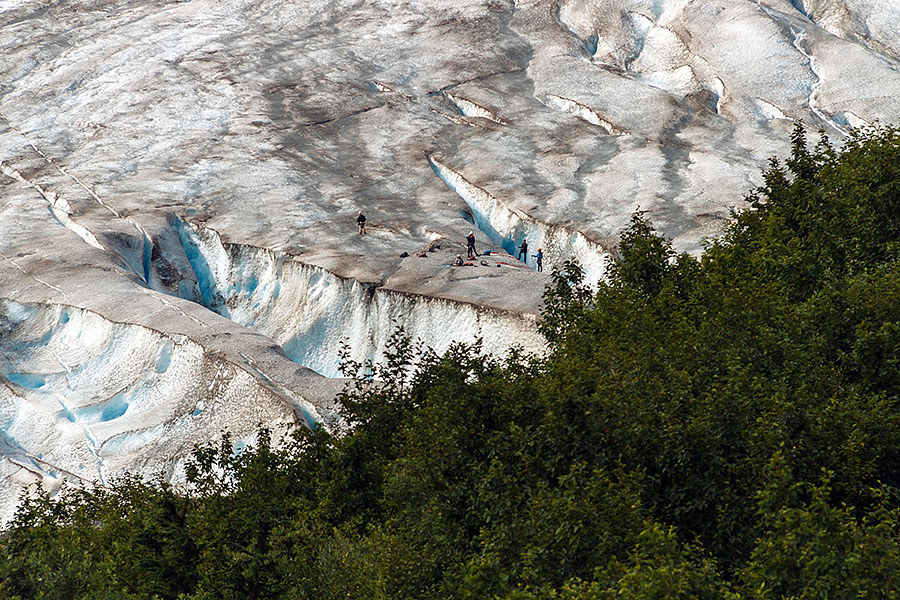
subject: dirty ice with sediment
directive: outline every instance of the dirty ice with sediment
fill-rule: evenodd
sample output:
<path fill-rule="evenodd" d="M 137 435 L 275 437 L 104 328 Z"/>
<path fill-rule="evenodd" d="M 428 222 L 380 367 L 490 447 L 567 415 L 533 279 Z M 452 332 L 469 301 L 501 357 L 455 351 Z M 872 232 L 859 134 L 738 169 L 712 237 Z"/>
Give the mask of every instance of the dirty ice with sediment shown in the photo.
<path fill-rule="evenodd" d="M 295 0 L 0 0 L 0 521 L 10 518 L 20 492 L 40 481 L 52 491 L 63 481 L 105 482 L 127 470 L 177 479 L 193 446 L 232 431 L 236 448 L 252 442 L 257 425 L 335 424 L 341 342 L 356 360 L 379 360 L 396 325 L 440 352 L 454 342 L 482 339 L 485 350 L 502 355 L 512 344 L 537 353 L 545 347 L 535 327 L 548 277 L 513 256 L 525 238 L 533 255 L 541 247 L 547 269 L 576 257 L 593 283 L 602 278 L 619 233 L 638 208 L 682 251 L 697 252 L 759 181 L 769 156 L 785 154 L 795 121 L 839 143 L 856 128 L 900 121 L 900 3 L 871 0 L 497 0 L 326 2 Z M 484 256 L 461 268 L 449 267 L 471 229 Z M 357 235 L 355 219 L 359 209 L 367 216 L 367 235 Z"/>

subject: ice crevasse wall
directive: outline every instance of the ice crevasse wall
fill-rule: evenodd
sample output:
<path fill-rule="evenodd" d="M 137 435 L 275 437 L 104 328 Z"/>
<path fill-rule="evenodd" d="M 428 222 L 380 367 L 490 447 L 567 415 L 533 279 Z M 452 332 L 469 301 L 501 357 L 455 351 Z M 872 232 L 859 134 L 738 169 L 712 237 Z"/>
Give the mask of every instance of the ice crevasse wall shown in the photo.
<path fill-rule="evenodd" d="M 177 223 L 183 248 L 197 280 L 197 289 L 184 285 L 179 286 L 179 295 L 200 302 L 209 309 L 271 338 L 282 347 L 291 359 L 328 377 L 341 375 L 339 352 L 343 344 L 349 348 L 351 359 L 360 362 L 370 359 L 377 363 L 383 359 L 388 340 L 399 326 L 413 339 L 441 354 L 455 341 L 471 342 L 481 338 L 484 351 L 500 356 L 506 354 L 511 346 L 517 345 L 530 352 L 541 352 L 546 343 L 538 332 L 535 315 L 519 314 L 457 301 L 398 291 L 338 276 L 323 268 L 305 263 L 285 253 L 247 245 L 225 243 L 214 229 L 195 227 L 183 221 Z"/>
<path fill-rule="evenodd" d="M 304 389 L 287 389 L 255 367 L 252 358 L 237 362 L 218 346 L 207 347 L 199 338 L 112 318 L 83 307 L 51 302 L 23 302 L 0 297 L 0 458 L 0 509 L 0 523 L 10 519 L 22 490 L 38 482 L 51 491 L 64 481 L 105 482 L 125 472 L 158 473 L 177 482 L 194 445 L 206 443 L 226 429 L 235 435 L 235 450 L 252 441 L 259 423 L 275 428 L 299 422 L 323 422 L 323 412 L 303 398 Z M 293 361 L 331 377 L 339 376 L 339 349 L 346 342 L 355 361 L 382 360 L 388 340 L 401 323 L 408 335 L 441 353 L 455 341 L 482 340 L 484 350 L 500 356 L 516 343 L 528 351 L 540 351 L 545 344 L 536 327 L 536 317 L 421 295 L 400 292 L 338 276 L 320 267 L 309 265 L 288 254 L 248 245 L 224 243 L 216 230 L 194 226 L 176 217 L 166 238 L 175 243 L 158 248 L 147 286 L 197 303 L 278 343 Z M 134 244 L 134 256 L 122 256 L 138 265 L 151 252 L 141 244 Z M 160 272 L 175 274 L 163 284 Z"/>
<path fill-rule="evenodd" d="M 511 208 L 485 190 L 469 181 L 460 173 L 452 169 L 434 156 L 429 156 L 428 160 L 435 174 L 464 201 L 472 212 L 475 225 L 495 243 L 512 255 L 516 255 L 523 240 L 528 240 L 529 255 L 541 248 L 548 264 L 561 264 L 570 259 L 576 259 L 584 271 L 585 281 L 590 285 L 595 285 L 602 280 L 608 269 L 610 257 L 610 250 L 589 239 L 580 231 L 560 226 L 549 225 Z"/>

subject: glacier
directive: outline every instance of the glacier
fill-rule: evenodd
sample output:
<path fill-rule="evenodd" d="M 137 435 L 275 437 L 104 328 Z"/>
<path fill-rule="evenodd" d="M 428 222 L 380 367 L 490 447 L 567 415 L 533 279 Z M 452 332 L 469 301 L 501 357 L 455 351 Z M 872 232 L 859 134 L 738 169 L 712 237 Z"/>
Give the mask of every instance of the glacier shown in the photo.
<path fill-rule="evenodd" d="M 571 257 L 580 261 L 592 286 L 603 278 L 622 229 L 639 209 L 682 251 L 698 253 L 759 180 L 770 156 L 786 154 L 795 122 L 815 137 L 821 129 L 838 145 L 856 129 L 900 120 L 900 5 L 869 0 L 465 0 L 334 2 L 299 0 L 100 0 L 66 2 L 0 1 L 0 519 L 8 519 L 20 493 L 40 482 L 54 490 L 64 481 L 103 482 L 128 470 L 176 480 L 190 448 L 229 429 L 237 440 L 251 440 L 258 424 L 339 427 L 340 345 L 357 361 L 380 360 L 396 326 L 439 352 L 455 341 L 481 340 L 485 350 L 501 356 L 515 345 L 539 356 L 546 348 L 536 328 L 549 271 Z M 521 240 L 544 251 L 546 273 L 514 258 Z M 450 267 L 472 229 L 480 254 L 469 267 Z M 367 215 L 369 235 L 356 235 L 356 211 Z"/>

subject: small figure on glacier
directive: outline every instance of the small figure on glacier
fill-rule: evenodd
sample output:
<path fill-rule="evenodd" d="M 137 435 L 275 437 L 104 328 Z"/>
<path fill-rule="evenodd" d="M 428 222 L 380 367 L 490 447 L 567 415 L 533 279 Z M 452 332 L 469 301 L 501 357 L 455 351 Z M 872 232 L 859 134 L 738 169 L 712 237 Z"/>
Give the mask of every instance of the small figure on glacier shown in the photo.
<path fill-rule="evenodd" d="M 475 236 L 471 230 L 466 237 L 467 245 L 467 257 L 470 259 L 474 258 L 478 255 L 475 246 Z"/>
<path fill-rule="evenodd" d="M 519 248 L 518 260 L 522 260 L 523 254 L 525 258 L 524 261 L 527 264 L 528 249 L 527 240 L 524 238 Z"/>
<path fill-rule="evenodd" d="M 543 255 L 542 250 L 543 249 L 539 248 L 536 254 L 532 255 L 536 260 L 537 270 L 538 272 L 542 272 L 542 263 Z"/>
<path fill-rule="evenodd" d="M 358 215 L 356 220 L 358 225 L 358 235 L 362 235 L 367 233 L 365 228 L 366 218 L 363 214 L 361 210 L 358 211 Z"/>
<path fill-rule="evenodd" d="M 457 255 L 455 260 L 454 262 L 454 266 L 462 266 L 465 264 L 461 255 Z"/>

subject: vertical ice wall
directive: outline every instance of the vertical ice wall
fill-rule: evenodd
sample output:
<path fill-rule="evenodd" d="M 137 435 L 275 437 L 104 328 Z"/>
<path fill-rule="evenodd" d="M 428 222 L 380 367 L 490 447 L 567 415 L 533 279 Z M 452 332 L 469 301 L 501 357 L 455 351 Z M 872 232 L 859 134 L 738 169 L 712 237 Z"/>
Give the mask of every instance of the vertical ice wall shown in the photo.
<path fill-rule="evenodd" d="M 442 353 L 455 341 L 473 341 L 482 337 L 484 350 L 501 356 L 515 343 L 534 353 L 544 349 L 544 340 L 537 331 L 535 317 L 487 309 L 464 303 L 394 291 L 339 277 L 322 268 L 306 264 L 281 253 L 246 245 L 224 244 L 213 229 L 196 229 L 184 223 L 180 225 L 185 252 L 194 268 L 203 304 L 237 322 L 274 339 L 293 360 L 331 378 L 339 375 L 339 351 L 343 341 L 349 345 L 353 360 L 381 360 L 389 337 L 401 324 L 409 336 Z M 193 294 L 192 289 L 183 286 L 189 297 Z"/>
<path fill-rule="evenodd" d="M 473 214 L 476 226 L 494 242 L 512 255 L 517 255 L 517 249 L 523 239 L 527 239 L 531 254 L 542 248 L 547 262 L 559 264 L 572 258 L 576 258 L 585 271 L 586 281 L 593 285 L 604 277 L 609 261 L 609 252 L 580 232 L 569 228 L 542 223 L 505 205 L 498 199 L 483 189 L 471 183 L 460 174 L 430 155 L 428 159 L 435 173 L 441 180 L 466 202 Z"/>

